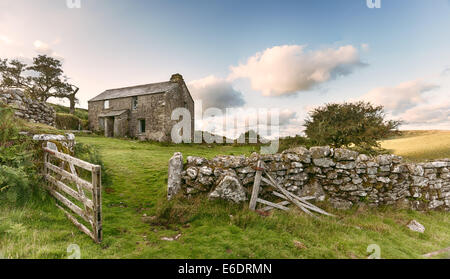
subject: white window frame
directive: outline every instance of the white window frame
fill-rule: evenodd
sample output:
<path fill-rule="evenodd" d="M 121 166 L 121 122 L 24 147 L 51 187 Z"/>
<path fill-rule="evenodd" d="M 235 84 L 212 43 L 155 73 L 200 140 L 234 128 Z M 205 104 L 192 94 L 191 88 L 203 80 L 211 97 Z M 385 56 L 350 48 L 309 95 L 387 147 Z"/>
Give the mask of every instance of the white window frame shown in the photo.
<path fill-rule="evenodd" d="M 105 100 L 104 103 L 104 109 L 109 109 L 110 107 L 110 101 L 109 100 Z"/>

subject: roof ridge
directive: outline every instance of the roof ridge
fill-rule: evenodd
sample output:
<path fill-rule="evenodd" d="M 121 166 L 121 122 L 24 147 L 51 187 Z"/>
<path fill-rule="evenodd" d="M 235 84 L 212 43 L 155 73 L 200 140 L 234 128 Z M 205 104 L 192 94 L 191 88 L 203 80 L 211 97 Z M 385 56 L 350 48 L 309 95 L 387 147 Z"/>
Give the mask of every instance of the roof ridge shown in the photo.
<path fill-rule="evenodd" d="M 131 86 L 123 87 L 108 89 L 103 92 L 106 92 L 116 90 L 129 89 L 141 87 L 145 87 L 146 86 L 160 84 L 167 83 L 171 83 L 171 81 L 165 81 L 163 82 L 159 82 L 144 84 Z"/>

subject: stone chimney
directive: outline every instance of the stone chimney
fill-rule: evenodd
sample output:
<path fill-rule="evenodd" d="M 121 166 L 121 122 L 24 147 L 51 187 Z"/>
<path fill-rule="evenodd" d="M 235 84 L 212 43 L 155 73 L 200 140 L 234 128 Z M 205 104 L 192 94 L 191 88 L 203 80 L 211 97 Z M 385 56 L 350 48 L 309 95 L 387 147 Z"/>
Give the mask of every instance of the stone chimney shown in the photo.
<path fill-rule="evenodd" d="M 178 74 L 173 74 L 170 80 L 172 82 L 183 82 L 184 80 L 181 74 L 177 73 Z"/>

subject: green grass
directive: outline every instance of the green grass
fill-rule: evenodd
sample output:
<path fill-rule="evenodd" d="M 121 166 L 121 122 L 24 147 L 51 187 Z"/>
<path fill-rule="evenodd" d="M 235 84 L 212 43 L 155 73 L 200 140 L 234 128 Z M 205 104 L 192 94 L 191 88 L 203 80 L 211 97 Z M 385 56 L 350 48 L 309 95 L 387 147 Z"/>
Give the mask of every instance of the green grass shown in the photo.
<path fill-rule="evenodd" d="M 0 251 L 6 258 L 64 258 L 68 256 L 66 249 L 71 243 L 81 246 L 81 258 L 368 258 L 367 247 L 371 244 L 380 245 L 382 258 L 419 258 L 424 254 L 450 246 L 450 214 L 440 212 L 421 213 L 407 210 L 396 210 L 392 208 L 340 211 L 328 210 L 337 214 L 338 218 L 324 217 L 313 219 L 299 212 L 274 212 L 270 217 L 262 217 L 242 206 L 232 205 L 220 201 L 196 200 L 166 202 L 167 164 L 174 152 L 181 151 L 186 159 L 189 154 L 211 158 L 220 154 L 249 154 L 257 148 L 248 146 L 166 145 L 91 136 L 93 137 L 77 137 L 78 142 L 98 146 L 114 182 L 103 193 L 104 242 L 97 246 L 88 237 L 77 230 L 51 202 L 31 203 L 22 208 L 10 208 L 0 204 Z M 410 231 L 404 225 L 412 219 L 416 219 L 426 227 L 426 232 L 421 234 Z M 180 233 L 181 237 L 175 241 L 162 241 L 161 237 L 172 237 Z M 294 245 L 294 241 L 299 241 L 307 247 L 301 250 Z"/>
<path fill-rule="evenodd" d="M 381 143 L 382 147 L 397 155 L 403 156 L 405 158 L 412 161 L 422 161 L 435 159 L 450 158 L 450 131 L 405 131 L 402 136 L 392 139 L 386 140 Z"/>
<path fill-rule="evenodd" d="M 75 108 L 75 112 L 74 115 L 79 118 L 84 120 L 88 120 L 88 110 L 86 109 L 79 108 Z M 70 108 L 62 105 L 55 104 L 49 103 L 55 110 L 56 113 L 60 113 L 69 114 L 70 112 Z"/>

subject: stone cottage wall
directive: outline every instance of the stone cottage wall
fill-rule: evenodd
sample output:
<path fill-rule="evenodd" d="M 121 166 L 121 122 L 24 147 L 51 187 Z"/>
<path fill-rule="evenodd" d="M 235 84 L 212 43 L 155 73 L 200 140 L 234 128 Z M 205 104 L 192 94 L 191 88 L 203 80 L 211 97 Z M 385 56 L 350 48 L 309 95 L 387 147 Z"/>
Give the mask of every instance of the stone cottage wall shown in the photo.
<path fill-rule="evenodd" d="M 99 131 L 104 130 L 104 127 L 100 127 L 100 122 L 98 118 L 100 114 L 114 111 L 125 110 L 130 111 L 126 115 L 128 121 L 125 121 L 119 134 L 120 135 L 128 136 L 142 140 L 148 139 L 158 141 L 170 141 L 170 130 L 166 121 L 166 93 L 158 93 L 156 94 L 138 95 L 138 107 L 135 109 L 132 108 L 133 97 L 126 97 L 109 100 L 110 104 L 109 109 L 104 109 L 104 101 L 90 101 L 88 104 L 90 131 Z M 143 134 L 139 134 L 139 119 L 146 119 L 146 132 Z"/>
<path fill-rule="evenodd" d="M 210 198 L 221 198 L 239 202 L 249 199 L 254 181 L 255 169 L 258 160 L 264 161 L 270 175 L 289 191 L 300 196 L 313 196 L 316 200 L 328 202 L 333 206 L 340 209 L 346 209 L 364 202 L 370 206 L 389 205 L 394 205 L 417 210 L 450 210 L 450 158 L 432 162 L 413 164 L 404 162 L 401 157 L 390 155 L 369 156 L 345 149 L 333 149 L 329 147 L 313 147 L 309 149 L 298 147 L 273 155 L 260 155 L 255 153 L 248 157 L 242 156 L 219 156 L 211 160 L 198 157 L 187 157 L 187 163 L 183 164 L 182 154 L 178 153 L 170 160 L 169 171 L 171 178 L 168 185 L 170 197 L 177 193 L 181 193 L 187 197 L 202 194 L 208 194 Z M 264 183 L 260 195 L 273 201 L 272 188 Z"/>
<path fill-rule="evenodd" d="M 15 116 L 26 120 L 35 123 L 40 123 L 52 126 L 55 126 L 55 122 L 56 114 L 54 109 L 50 106 L 45 103 L 30 99 L 31 98 L 26 97 L 23 91 L 18 89 L 8 89 L 6 90 L 0 90 L 0 102 L 9 105 L 15 109 Z"/>

